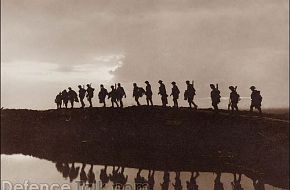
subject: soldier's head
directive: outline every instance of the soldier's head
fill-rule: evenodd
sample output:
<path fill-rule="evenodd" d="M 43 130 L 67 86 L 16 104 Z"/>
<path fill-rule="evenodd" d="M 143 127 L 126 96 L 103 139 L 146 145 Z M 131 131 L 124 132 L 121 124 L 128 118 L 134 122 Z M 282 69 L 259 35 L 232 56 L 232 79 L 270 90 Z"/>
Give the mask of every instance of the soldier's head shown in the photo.
<path fill-rule="evenodd" d="M 189 85 L 190 83 L 189 79 L 188 81 L 187 79 L 186 84 Z"/>
<path fill-rule="evenodd" d="M 158 82 L 159 84 L 163 84 L 161 83 L 164 81 L 160 80 Z"/>
<path fill-rule="evenodd" d="M 114 89 L 114 87 L 115 86 L 111 85 L 111 89 Z"/>
<path fill-rule="evenodd" d="M 70 90 L 72 90 L 72 88 L 70 87 L 67 88 Z"/>
<path fill-rule="evenodd" d="M 174 86 L 176 85 L 176 82 L 173 81 L 171 84 Z"/>
<path fill-rule="evenodd" d="M 99 86 L 102 88 L 105 86 L 102 84 Z"/>
<path fill-rule="evenodd" d="M 81 89 L 83 87 L 80 85 L 78 85 L 78 88 Z"/>
<path fill-rule="evenodd" d="M 85 85 L 88 87 L 90 87 L 90 84 Z"/>
<path fill-rule="evenodd" d="M 210 88 L 213 89 L 215 89 L 215 85 L 214 84 L 210 84 Z"/>
<path fill-rule="evenodd" d="M 229 88 L 232 92 L 233 91 L 235 90 L 234 86 L 229 86 Z"/>
<path fill-rule="evenodd" d="M 120 83 L 117 84 L 119 88 L 121 85 Z"/>
<path fill-rule="evenodd" d="M 256 88 L 255 86 L 251 86 L 250 88 L 253 92 Z"/>
<path fill-rule="evenodd" d="M 135 83 L 133 83 L 133 86 L 136 87 L 138 85 Z"/>
<path fill-rule="evenodd" d="M 147 81 L 144 82 L 147 84 L 149 84 L 149 82 Z"/>

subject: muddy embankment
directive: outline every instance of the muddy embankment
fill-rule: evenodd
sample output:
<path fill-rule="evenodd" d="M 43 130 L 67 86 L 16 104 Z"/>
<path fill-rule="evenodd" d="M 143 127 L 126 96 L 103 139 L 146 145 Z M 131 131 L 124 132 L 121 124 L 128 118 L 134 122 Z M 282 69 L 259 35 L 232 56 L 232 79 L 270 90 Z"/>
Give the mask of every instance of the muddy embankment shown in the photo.
<path fill-rule="evenodd" d="M 129 107 L 124 109 L 112 108 L 70 109 L 40 111 L 26 110 L 1 110 L 1 154 L 8 154 L 21 153 L 53 161 L 82 162 L 104 165 L 118 165 L 128 167 L 159 170 L 200 171 L 240 172 L 252 178 L 258 178 L 268 184 L 279 187 L 288 188 L 288 161 L 289 121 L 274 115 L 267 115 L 263 117 L 249 116 L 246 112 L 239 115 L 231 115 L 225 111 L 219 114 L 206 110 L 195 111 L 187 109 L 178 109 L 155 107 Z"/>

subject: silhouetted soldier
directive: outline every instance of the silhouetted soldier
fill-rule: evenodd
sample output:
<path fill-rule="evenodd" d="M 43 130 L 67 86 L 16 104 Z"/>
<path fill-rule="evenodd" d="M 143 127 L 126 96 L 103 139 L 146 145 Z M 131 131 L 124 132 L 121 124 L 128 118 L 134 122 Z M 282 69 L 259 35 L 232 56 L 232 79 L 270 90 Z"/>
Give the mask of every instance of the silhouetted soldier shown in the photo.
<path fill-rule="evenodd" d="M 242 186 L 241 185 L 241 175 L 240 173 L 238 179 L 235 172 L 233 175 L 234 175 L 234 180 L 235 181 L 231 182 L 232 188 L 234 190 L 243 190 Z"/>
<path fill-rule="evenodd" d="M 220 97 L 221 99 L 220 92 L 218 89 L 218 84 L 217 84 L 216 88 L 214 84 L 210 84 L 210 88 L 212 89 L 211 94 L 212 105 L 215 111 L 217 112 L 218 110 L 218 105 L 220 102 Z"/>
<path fill-rule="evenodd" d="M 256 87 L 255 86 L 251 86 L 250 88 L 252 91 L 251 95 L 251 99 L 250 112 L 253 112 L 253 108 L 255 108 L 259 111 L 260 115 L 262 112 L 261 107 L 262 97 L 260 93 L 260 91 L 256 90 Z"/>
<path fill-rule="evenodd" d="M 103 107 L 106 107 L 106 102 L 105 101 L 106 97 L 108 94 L 107 88 L 106 90 L 103 85 L 102 83 L 100 86 L 100 92 L 98 94 L 99 99 L 99 103 L 103 103 Z"/>
<path fill-rule="evenodd" d="M 90 86 L 92 85 L 88 84 L 87 85 L 87 91 L 86 89 L 87 93 L 87 99 L 90 105 L 89 107 L 92 107 L 92 99 L 94 95 L 94 91 L 95 89 Z"/>
<path fill-rule="evenodd" d="M 77 95 L 77 94 L 74 90 L 73 91 L 71 87 L 67 88 L 69 89 L 68 94 L 68 98 L 71 104 L 71 108 L 75 107 L 74 106 L 74 102 L 78 102 L 79 101 Z"/>
<path fill-rule="evenodd" d="M 238 94 L 236 90 L 237 89 L 237 85 L 236 87 L 230 86 L 229 87 L 230 91 L 231 89 L 230 97 L 229 102 L 230 100 L 229 104 L 231 108 L 232 111 L 236 110 L 237 111 L 239 110 L 237 105 L 240 99 L 240 95 Z"/>
<path fill-rule="evenodd" d="M 148 182 L 149 190 L 153 190 L 154 188 L 155 181 L 154 177 L 155 171 L 153 170 L 151 174 L 151 170 L 149 170 L 148 177 Z"/>
<path fill-rule="evenodd" d="M 111 90 L 108 94 L 108 100 L 110 97 L 112 105 L 111 107 L 114 107 L 114 102 L 118 108 L 119 106 L 117 100 L 117 95 L 115 87 L 112 85 L 111 88 Z"/>
<path fill-rule="evenodd" d="M 65 107 L 66 108 L 67 108 L 68 102 L 68 98 L 69 100 L 68 96 L 68 92 L 65 90 L 63 90 L 62 93 L 62 97 L 63 103 Z"/>
<path fill-rule="evenodd" d="M 104 169 L 101 169 L 100 174 L 100 179 L 102 183 L 102 188 L 106 187 L 105 186 L 109 181 L 109 175 L 108 177 L 106 170 L 107 172 L 107 166 L 105 166 Z"/>
<path fill-rule="evenodd" d="M 179 88 L 177 87 L 176 82 L 172 82 L 171 84 L 173 85 L 171 94 L 169 95 L 172 96 L 173 96 L 174 107 L 176 107 L 177 109 L 178 105 L 178 100 L 180 92 Z"/>
<path fill-rule="evenodd" d="M 123 108 L 123 100 L 122 102 L 123 97 L 126 98 L 126 94 L 123 87 L 122 87 L 120 83 L 118 83 L 118 86 L 116 90 L 117 97 L 117 101 L 121 102 L 120 103 L 120 107 Z"/>
<path fill-rule="evenodd" d="M 176 172 L 175 183 L 176 184 L 172 183 L 172 185 L 173 185 L 175 190 L 182 190 L 182 186 L 180 176 L 180 172 Z"/>
<path fill-rule="evenodd" d="M 86 164 L 83 163 L 82 166 L 80 173 L 80 186 L 85 185 L 88 178 L 87 177 L 86 173 L 85 172 L 85 168 Z"/>
<path fill-rule="evenodd" d="M 216 173 L 217 175 L 214 181 L 214 190 L 224 190 L 223 183 L 222 184 L 220 180 L 221 178 L 221 172 L 218 172 Z"/>
<path fill-rule="evenodd" d="M 161 189 L 164 190 L 168 190 L 170 181 L 170 175 L 168 171 L 164 171 L 163 182 L 163 183 L 159 185 L 161 185 Z"/>
<path fill-rule="evenodd" d="M 55 99 L 55 103 L 57 104 L 57 109 L 60 109 L 62 105 L 62 94 L 60 91 L 58 95 L 57 95 Z"/>
<path fill-rule="evenodd" d="M 91 187 L 92 187 L 92 185 L 96 183 L 95 175 L 93 171 L 93 164 L 91 164 L 91 166 L 87 175 L 88 177 L 88 186 Z"/>
<path fill-rule="evenodd" d="M 191 177 L 189 181 L 186 181 L 187 185 L 187 190 L 198 190 L 198 186 L 196 182 L 197 177 L 199 176 L 199 172 L 196 172 L 195 176 L 193 171 L 192 173 L 191 171 Z"/>
<path fill-rule="evenodd" d="M 149 103 L 152 107 L 153 106 L 152 95 L 153 95 L 150 83 L 147 81 L 145 81 L 146 87 L 145 92 L 147 105 L 149 106 Z"/>
<path fill-rule="evenodd" d="M 253 179 L 253 185 L 255 190 L 265 190 L 265 187 L 263 182 L 261 181 L 263 180 Z"/>
<path fill-rule="evenodd" d="M 164 85 L 162 80 L 159 80 L 158 83 L 160 84 L 159 89 L 159 90 L 158 94 L 161 95 L 162 104 L 163 108 L 164 106 L 165 108 L 168 103 L 168 99 L 167 101 L 168 94 L 167 96 L 165 85 Z"/>
<path fill-rule="evenodd" d="M 80 167 L 76 167 L 76 169 L 73 162 L 72 165 L 70 169 L 69 174 L 70 182 L 74 182 L 72 181 L 75 180 L 77 178 L 79 171 Z"/>
<path fill-rule="evenodd" d="M 83 100 L 84 100 L 86 94 L 86 90 L 80 85 L 78 85 L 79 91 L 79 99 L 80 97 L 81 108 L 84 108 L 85 106 L 85 104 Z"/>
<path fill-rule="evenodd" d="M 190 81 L 187 80 L 186 82 L 187 88 L 184 93 L 184 99 L 188 101 L 190 108 L 192 108 L 192 104 L 196 110 L 198 106 L 197 106 L 193 100 L 195 95 L 196 95 L 196 91 L 193 85 L 193 82 L 191 85 Z"/>
<path fill-rule="evenodd" d="M 145 94 L 145 90 L 142 88 L 138 87 L 136 83 L 133 83 L 133 97 L 134 97 L 138 107 L 139 106 L 140 106 L 139 98 L 143 96 Z"/>

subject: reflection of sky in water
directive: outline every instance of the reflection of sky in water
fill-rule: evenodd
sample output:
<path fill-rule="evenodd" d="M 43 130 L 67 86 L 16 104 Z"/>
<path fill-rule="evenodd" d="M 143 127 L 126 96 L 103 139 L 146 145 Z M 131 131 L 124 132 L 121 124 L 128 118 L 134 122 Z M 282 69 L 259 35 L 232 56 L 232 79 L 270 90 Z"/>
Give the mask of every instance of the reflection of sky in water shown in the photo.
<path fill-rule="evenodd" d="M 22 183 L 27 180 L 31 183 L 37 183 L 35 184 L 46 183 L 50 184 L 54 183 L 61 184 L 69 183 L 72 189 L 77 189 L 77 185 L 76 181 L 70 183 L 68 178 L 64 179 L 61 173 L 56 170 L 55 164 L 49 161 L 28 156 L 18 155 L 1 155 L 1 180 L 8 180 L 14 183 Z M 216 175 L 212 173 L 202 172 L 197 179 L 197 184 L 199 185 L 199 189 L 203 189 L 207 190 L 213 189 L 214 185 L 214 180 Z M 231 183 L 233 180 L 233 174 L 222 174 L 221 179 L 225 190 L 232 190 Z M 125 175 L 128 175 L 128 183 L 133 184 L 138 169 L 125 168 Z M 154 189 L 161 190 L 160 183 L 164 182 L 163 181 L 163 172 L 155 171 L 155 182 Z M 251 180 L 243 175 L 241 185 L 246 190 L 254 190 Z M 186 181 L 190 179 L 190 172 L 181 172 L 181 180 L 183 189 L 186 189 Z M 100 170 L 104 167 L 97 165 L 93 166 L 93 171 L 96 177 L 96 181 L 99 181 Z M 174 189 L 172 185 L 175 181 L 175 173 L 171 171 L 170 176 L 170 184 L 169 189 L 172 190 Z M 147 179 L 148 171 L 142 169 L 141 175 Z M 266 190 L 280 189 L 265 184 Z M 110 182 L 106 185 L 105 189 L 112 189 L 112 183 Z M 85 170 L 87 174 L 91 165 L 87 164 Z M 107 174 L 110 174 L 112 171 L 112 167 L 108 167 Z M 81 163 L 75 163 L 75 167 L 81 167 Z M 79 173 L 76 180 L 79 181 Z M 71 166 L 71 163 L 68 165 Z"/>

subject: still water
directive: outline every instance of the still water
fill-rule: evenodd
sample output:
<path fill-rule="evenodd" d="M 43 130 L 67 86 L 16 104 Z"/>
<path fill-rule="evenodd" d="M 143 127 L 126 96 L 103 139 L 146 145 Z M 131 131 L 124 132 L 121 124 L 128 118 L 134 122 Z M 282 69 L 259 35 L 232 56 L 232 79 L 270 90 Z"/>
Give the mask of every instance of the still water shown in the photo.
<path fill-rule="evenodd" d="M 92 189 L 96 190 L 101 189 L 100 176 L 101 171 L 105 167 L 100 165 L 94 165 L 79 163 L 55 163 L 50 161 L 29 156 L 25 156 L 20 154 L 8 155 L 1 154 L 1 189 L 8 190 L 8 186 L 3 186 L 3 181 L 8 181 L 14 184 L 18 183 L 22 184 L 27 181 L 31 184 L 68 184 L 71 190 L 77 190 L 86 187 L 86 189 Z M 198 177 L 196 179 L 196 184 L 198 185 L 198 189 L 207 190 L 214 190 L 214 182 L 217 175 L 214 173 L 200 172 Z M 133 168 L 124 168 L 124 177 L 128 176 L 126 184 L 126 189 L 130 190 L 130 187 L 135 188 L 135 179 L 139 169 Z M 234 175 L 229 173 L 222 173 L 220 180 L 225 190 L 233 190 L 231 183 L 234 179 Z M 164 189 L 161 184 L 164 182 L 164 171 L 155 171 L 154 176 L 154 190 L 160 190 Z M 187 189 L 187 181 L 189 181 L 191 177 L 191 172 L 180 172 L 180 177 L 181 185 L 179 189 Z M 255 190 L 253 184 L 252 180 L 243 175 L 242 174 L 241 185 L 244 190 Z M 170 180 L 168 188 L 170 190 L 178 189 L 173 187 L 176 182 L 176 172 L 169 172 L 169 178 Z M 141 170 L 139 178 L 147 180 L 149 171 L 147 170 Z M 113 189 L 112 179 L 110 179 L 103 189 L 105 190 L 109 190 Z M 113 166 L 108 166 L 105 173 L 109 176 L 113 171 Z M 269 190 L 281 189 L 266 184 L 264 189 Z M 87 185 L 80 186 L 80 182 L 83 178 L 87 179 L 85 183 Z M 89 187 L 89 181 L 93 181 L 92 187 Z"/>

